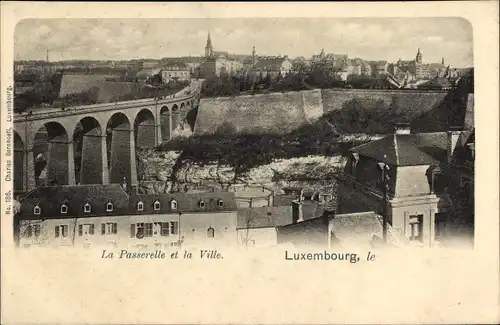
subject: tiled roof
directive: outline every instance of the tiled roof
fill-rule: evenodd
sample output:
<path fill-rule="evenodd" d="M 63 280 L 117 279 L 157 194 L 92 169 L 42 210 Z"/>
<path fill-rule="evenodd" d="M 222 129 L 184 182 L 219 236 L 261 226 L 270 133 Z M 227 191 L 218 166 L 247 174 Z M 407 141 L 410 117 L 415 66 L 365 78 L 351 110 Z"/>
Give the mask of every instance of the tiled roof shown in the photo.
<path fill-rule="evenodd" d="M 397 166 L 408 166 L 438 164 L 446 157 L 446 146 L 447 136 L 445 132 L 437 132 L 435 133 L 405 134 L 396 134 L 387 136 L 379 140 L 372 141 L 366 144 L 361 145 L 351 149 L 352 152 L 375 159 L 375 160 Z"/>
<path fill-rule="evenodd" d="M 56 218 L 87 217 L 106 215 L 123 215 L 128 213 L 128 195 L 119 184 L 110 184 L 108 185 L 88 185 L 70 186 L 66 185 L 62 186 L 38 187 L 27 195 L 21 202 L 21 206 L 20 219 Z M 36 205 L 40 206 L 41 212 L 40 216 L 35 216 L 33 210 Z M 91 213 L 84 213 L 84 205 L 88 202 L 91 207 Z M 113 212 L 106 212 L 106 206 L 109 201 L 113 204 Z M 64 202 L 67 206 L 68 210 L 66 214 L 61 214 L 61 206 Z"/>
<path fill-rule="evenodd" d="M 433 70 L 438 70 L 445 69 L 446 67 L 446 66 L 440 63 L 429 63 L 428 65 L 427 63 L 427 68 Z"/>
<path fill-rule="evenodd" d="M 139 194 L 131 196 L 130 201 L 130 214 L 136 214 L 171 213 L 205 212 L 236 211 L 237 207 L 234 194 L 233 192 L 204 192 L 202 193 L 176 193 L 156 195 L 146 194 Z M 137 208 L 138 202 L 143 202 L 144 206 L 144 211 L 138 211 Z M 154 203 L 159 200 L 160 205 L 160 209 L 155 212 Z M 174 199 L 177 203 L 177 208 L 173 210 L 171 204 Z M 202 200 L 204 205 L 199 205 Z"/>
<path fill-rule="evenodd" d="M 373 236 L 377 236 L 379 238 L 383 238 L 383 232 L 381 218 L 380 216 L 373 212 L 367 212 L 363 213 L 341 214 L 335 216 L 330 222 L 334 234 L 336 239 L 340 240 L 340 244 L 343 246 L 357 245 L 359 244 L 364 245 L 368 244 L 373 240 Z"/>
<path fill-rule="evenodd" d="M 282 57 L 277 57 L 263 58 L 259 57 L 258 62 L 254 65 L 253 69 L 256 70 L 268 70 L 266 69 L 273 70 L 278 70 L 280 69 L 282 64 L 286 61 L 286 58 Z"/>
<path fill-rule="evenodd" d="M 182 69 L 189 70 L 188 66 L 183 62 L 179 60 L 180 61 L 168 61 L 164 63 L 161 65 L 162 69 L 168 70 L 174 68 L 178 68 Z"/>
<path fill-rule="evenodd" d="M 332 239 L 332 245 L 335 245 L 335 240 L 338 240 L 338 244 L 345 247 L 354 246 L 365 246 L 374 244 L 374 239 L 382 240 L 383 236 L 381 217 L 373 212 L 361 212 L 363 213 L 341 214 L 336 215 L 333 217 L 328 217 L 334 237 Z M 321 229 L 325 227 L 324 216 L 311 219 L 301 222 L 277 227 L 279 231 L 286 231 L 290 228 L 294 229 L 301 228 L 304 233 L 313 229 Z M 399 237 L 394 235 L 392 227 L 388 224 L 388 241 L 394 244 L 399 242 Z"/>
<path fill-rule="evenodd" d="M 281 226 L 292 223 L 292 206 L 279 206 L 277 207 L 268 207 L 250 208 L 238 210 L 237 229 L 258 228 Z"/>
<path fill-rule="evenodd" d="M 384 66 L 388 64 L 388 62 L 384 60 L 382 61 L 378 61 L 374 62 L 375 67 L 380 69 L 386 67 Z"/>

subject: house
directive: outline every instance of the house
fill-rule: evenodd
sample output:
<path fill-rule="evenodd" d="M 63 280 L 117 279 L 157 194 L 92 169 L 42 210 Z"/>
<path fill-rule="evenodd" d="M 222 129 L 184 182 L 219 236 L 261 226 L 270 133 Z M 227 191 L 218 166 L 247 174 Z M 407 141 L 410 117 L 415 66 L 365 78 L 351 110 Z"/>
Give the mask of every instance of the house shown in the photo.
<path fill-rule="evenodd" d="M 393 247 L 401 247 L 407 243 L 390 225 L 387 228 L 387 243 L 383 241 L 383 234 L 382 217 L 372 211 L 359 213 L 339 214 L 335 214 L 333 211 L 325 210 L 321 216 L 302 221 L 296 221 L 287 225 L 277 226 L 277 235 L 279 244 L 291 244 L 296 247 L 301 248 L 309 246 L 327 248 L 369 249 L 383 245 L 389 245 Z"/>
<path fill-rule="evenodd" d="M 148 69 L 143 69 L 139 71 L 136 75 L 136 77 L 139 83 L 144 84 L 148 79 L 161 72 L 161 69 L 159 68 L 146 68 Z"/>
<path fill-rule="evenodd" d="M 407 239 L 420 245 L 431 246 L 436 244 L 436 234 L 443 234 L 447 226 L 456 217 L 452 212 L 454 206 L 450 197 L 448 188 L 452 170 L 449 163 L 458 147 L 463 147 L 461 139 L 466 138 L 471 131 L 458 131 L 452 129 L 446 132 L 412 134 L 408 125 L 398 125 L 394 134 L 385 137 L 351 149 L 351 153 L 343 173 L 339 178 L 340 188 L 337 208 L 339 213 L 348 213 L 372 211 L 381 214 L 385 213 L 392 228 L 399 229 Z"/>
<path fill-rule="evenodd" d="M 200 72 L 204 78 L 219 77 L 225 75 L 234 75 L 242 69 L 244 64 L 239 61 L 218 57 L 208 57 L 205 61 L 200 67 Z"/>
<path fill-rule="evenodd" d="M 383 75 L 387 74 L 389 65 L 387 61 L 383 60 L 381 61 L 376 61 L 371 63 L 372 68 L 371 69 L 373 75 Z"/>
<path fill-rule="evenodd" d="M 163 65 L 161 69 L 161 73 L 162 83 L 166 84 L 166 83 L 178 81 L 189 81 L 191 78 L 191 71 L 189 67 L 185 63 L 181 62 L 168 62 Z"/>
<path fill-rule="evenodd" d="M 292 206 L 265 207 L 240 209 L 238 212 L 237 235 L 239 245 L 246 247 L 264 247 L 273 246 L 278 244 L 276 227 L 292 223 Z"/>
<path fill-rule="evenodd" d="M 215 245 L 234 244 L 236 237 L 237 216 L 234 196 L 231 192 L 177 193 L 158 195 L 129 194 L 118 184 L 107 185 L 93 185 L 38 187 L 20 202 L 20 212 L 16 215 L 15 230 L 17 241 L 22 247 L 37 246 L 47 246 L 51 247 L 66 246 L 84 247 L 103 246 L 167 248 L 181 244 L 192 245 Z"/>
<path fill-rule="evenodd" d="M 273 206 L 273 202 L 274 194 L 267 191 L 247 189 L 246 190 L 234 192 L 236 203 L 239 208 L 249 208 Z"/>
<path fill-rule="evenodd" d="M 279 76 L 284 76 L 292 72 L 292 65 L 287 56 L 283 57 L 259 57 L 256 63 L 249 71 L 249 75 L 252 80 L 258 80 L 261 76 L 265 78 L 268 74 L 272 79 L 276 79 Z"/>

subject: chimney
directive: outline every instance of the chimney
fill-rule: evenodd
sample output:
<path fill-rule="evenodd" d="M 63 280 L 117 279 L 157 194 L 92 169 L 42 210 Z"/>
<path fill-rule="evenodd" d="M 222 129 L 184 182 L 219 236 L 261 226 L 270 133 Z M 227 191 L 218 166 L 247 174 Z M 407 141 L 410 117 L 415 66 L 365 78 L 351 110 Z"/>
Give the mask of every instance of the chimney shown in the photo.
<path fill-rule="evenodd" d="M 127 190 L 127 181 L 126 177 L 123 177 L 122 187 L 126 192 Z"/>
<path fill-rule="evenodd" d="M 395 130 L 395 134 L 411 134 L 411 132 L 410 123 L 394 123 Z"/>
<path fill-rule="evenodd" d="M 294 224 L 304 221 L 303 214 L 303 207 L 301 202 L 299 201 L 293 201 L 292 204 L 292 223 Z"/>
<path fill-rule="evenodd" d="M 274 190 L 273 190 L 268 197 L 268 205 L 269 207 L 273 207 L 274 205 L 274 198 L 275 194 Z"/>
<path fill-rule="evenodd" d="M 298 201 L 301 202 L 304 200 L 304 196 L 303 198 L 304 193 L 304 189 L 301 189 L 299 195 Z"/>
<path fill-rule="evenodd" d="M 470 143 L 466 145 L 468 146 L 468 147 L 471 152 L 472 158 L 473 159 L 475 159 L 475 145 L 474 143 Z"/>
<path fill-rule="evenodd" d="M 451 162 L 453 155 L 454 152 L 461 134 L 461 127 L 455 127 L 451 126 L 448 131 L 447 134 L 447 155 L 448 163 Z"/>

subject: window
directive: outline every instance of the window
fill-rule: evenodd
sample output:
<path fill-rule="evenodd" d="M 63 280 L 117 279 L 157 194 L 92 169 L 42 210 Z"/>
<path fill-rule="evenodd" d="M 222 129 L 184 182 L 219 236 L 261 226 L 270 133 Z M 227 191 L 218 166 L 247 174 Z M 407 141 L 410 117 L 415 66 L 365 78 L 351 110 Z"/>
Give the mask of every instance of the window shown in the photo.
<path fill-rule="evenodd" d="M 35 237 L 39 237 L 41 233 L 41 226 L 40 224 L 36 224 L 31 226 L 33 230 L 33 233 Z"/>
<path fill-rule="evenodd" d="M 171 221 L 170 224 L 170 233 L 173 235 L 177 235 L 178 233 L 178 229 L 179 229 L 178 225 L 178 221 Z"/>
<path fill-rule="evenodd" d="M 202 200 L 200 200 L 198 204 L 199 207 L 201 208 L 205 207 L 205 202 Z"/>
<path fill-rule="evenodd" d="M 160 204 L 159 200 L 156 200 L 154 203 L 154 209 L 155 211 L 159 211 L 160 209 Z"/>
<path fill-rule="evenodd" d="M 151 223 L 145 223 L 144 226 L 144 237 L 152 237 L 153 233 L 153 224 Z"/>
<path fill-rule="evenodd" d="M 170 224 L 167 222 L 162 222 L 161 225 L 161 236 L 169 236 L 169 228 Z"/>
<path fill-rule="evenodd" d="M 143 211 L 144 209 L 144 205 L 142 201 L 141 201 L 137 203 L 137 210 L 139 211 Z"/>
<path fill-rule="evenodd" d="M 433 170 L 431 175 L 432 179 L 431 188 L 431 193 L 442 193 L 445 191 L 446 181 L 443 174 L 442 173 L 441 169 L 438 167 Z"/>
<path fill-rule="evenodd" d="M 33 235 L 33 230 L 31 225 L 28 225 L 26 229 L 26 237 L 31 238 Z"/>
<path fill-rule="evenodd" d="M 440 240 L 446 231 L 446 214 L 444 213 L 436 213 L 435 216 L 435 240 Z"/>
<path fill-rule="evenodd" d="M 91 211 L 91 206 L 87 201 L 84 206 L 84 213 L 90 213 Z"/>
<path fill-rule="evenodd" d="M 212 238 L 214 238 L 214 229 L 211 227 L 207 229 L 207 237 Z"/>
<path fill-rule="evenodd" d="M 67 237 L 68 235 L 69 226 L 67 225 L 57 225 L 59 226 L 55 226 L 55 236 L 56 238 L 61 237 Z"/>
<path fill-rule="evenodd" d="M 26 237 L 30 238 L 34 236 L 37 237 L 41 236 L 40 235 L 40 231 L 41 229 L 40 225 L 28 225 L 26 228 Z"/>
<path fill-rule="evenodd" d="M 171 204 L 171 208 L 172 210 L 176 210 L 177 208 L 177 202 L 176 200 L 172 200 L 170 204 Z"/>
<path fill-rule="evenodd" d="M 132 237 L 136 237 L 140 239 L 144 237 L 144 223 L 137 223 L 135 226 L 135 235 Z"/>
<path fill-rule="evenodd" d="M 67 214 L 68 210 L 68 206 L 64 203 L 63 203 L 60 208 L 61 214 Z"/>
<path fill-rule="evenodd" d="M 110 222 L 108 223 L 102 223 L 101 226 L 101 235 L 117 234 L 117 223 L 115 222 Z"/>
<path fill-rule="evenodd" d="M 78 232 L 79 236 L 86 235 L 94 235 L 94 224 L 82 224 L 78 226 Z"/>
<path fill-rule="evenodd" d="M 422 239 L 422 229 L 423 231 L 422 223 L 423 215 L 412 215 L 414 216 L 410 216 L 409 222 L 410 230 L 410 241 L 421 241 Z"/>
<path fill-rule="evenodd" d="M 106 212 L 112 212 L 113 210 L 113 204 L 112 202 L 108 202 L 106 205 Z"/>
<path fill-rule="evenodd" d="M 218 200 L 217 205 L 218 203 L 218 207 L 222 208 L 224 204 L 223 200 Z"/>
<path fill-rule="evenodd" d="M 41 213 L 41 209 L 38 205 L 36 206 L 35 206 L 33 211 L 34 215 L 40 215 Z"/>
<path fill-rule="evenodd" d="M 153 236 L 157 236 L 161 234 L 161 222 L 154 222 L 153 225 Z"/>

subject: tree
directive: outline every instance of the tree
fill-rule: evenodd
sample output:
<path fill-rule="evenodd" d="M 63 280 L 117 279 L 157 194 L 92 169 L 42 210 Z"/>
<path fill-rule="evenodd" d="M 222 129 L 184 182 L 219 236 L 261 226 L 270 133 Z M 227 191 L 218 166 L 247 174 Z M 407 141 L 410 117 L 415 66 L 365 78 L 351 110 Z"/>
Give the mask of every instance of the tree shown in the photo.
<path fill-rule="evenodd" d="M 252 236 L 250 232 L 251 227 L 254 225 L 255 221 L 258 217 L 256 213 L 253 209 L 249 209 L 244 212 L 247 212 L 245 217 L 244 220 L 245 229 L 241 232 L 240 239 L 241 245 L 247 248 L 252 240 Z"/>

